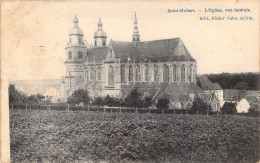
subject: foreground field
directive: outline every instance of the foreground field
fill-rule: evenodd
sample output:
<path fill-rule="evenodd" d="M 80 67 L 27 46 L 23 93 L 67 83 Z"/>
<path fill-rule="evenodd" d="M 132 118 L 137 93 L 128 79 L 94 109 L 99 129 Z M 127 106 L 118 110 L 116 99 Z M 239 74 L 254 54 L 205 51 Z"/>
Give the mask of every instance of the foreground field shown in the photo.
<path fill-rule="evenodd" d="M 259 131 L 259 122 L 257 118 L 237 116 L 227 117 L 200 116 L 194 115 L 167 115 L 155 114 L 113 113 L 74 111 L 42 111 L 10 110 L 11 153 L 11 160 L 14 162 L 20 162 L 24 161 L 29 162 L 35 161 L 44 162 L 74 162 L 78 161 L 83 162 L 91 160 L 96 161 L 111 161 L 115 162 L 122 161 L 140 161 L 149 162 L 153 161 L 162 162 L 166 161 L 175 162 L 199 162 L 203 161 L 208 162 L 256 162 L 259 158 L 259 141 L 258 137 Z"/>

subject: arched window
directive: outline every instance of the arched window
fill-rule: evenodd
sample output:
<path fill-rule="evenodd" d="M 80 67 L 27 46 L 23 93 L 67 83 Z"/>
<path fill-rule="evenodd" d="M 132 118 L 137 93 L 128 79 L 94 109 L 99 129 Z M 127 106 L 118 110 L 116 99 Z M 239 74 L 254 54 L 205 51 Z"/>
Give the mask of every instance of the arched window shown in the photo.
<path fill-rule="evenodd" d="M 149 68 L 146 64 L 144 67 L 144 81 L 149 81 Z"/>
<path fill-rule="evenodd" d="M 98 72 L 97 70 L 98 74 L 98 81 L 101 81 L 101 68 L 98 68 Z"/>
<path fill-rule="evenodd" d="M 108 73 L 108 86 L 114 86 L 114 70 L 112 66 L 109 66 Z"/>
<path fill-rule="evenodd" d="M 90 70 L 90 80 L 93 81 L 95 80 L 95 74 L 93 66 Z"/>
<path fill-rule="evenodd" d="M 125 66 L 123 64 L 121 67 L 121 82 L 125 82 Z"/>
<path fill-rule="evenodd" d="M 163 80 L 164 82 L 168 82 L 169 80 L 169 69 L 167 65 L 164 65 L 163 68 Z"/>
<path fill-rule="evenodd" d="M 81 44 L 81 38 L 79 36 L 78 40 L 79 38 L 79 44 Z"/>
<path fill-rule="evenodd" d="M 193 82 L 193 65 L 190 65 L 190 82 Z"/>
<path fill-rule="evenodd" d="M 185 76 L 186 78 L 185 73 L 185 65 L 182 65 L 181 70 L 181 81 L 184 82 L 185 82 Z"/>
<path fill-rule="evenodd" d="M 97 44 L 97 41 L 95 40 L 94 45 L 96 48 Z"/>
<path fill-rule="evenodd" d="M 129 81 L 132 82 L 133 80 L 133 66 L 131 64 L 129 67 Z"/>
<path fill-rule="evenodd" d="M 173 67 L 173 82 L 177 82 L 177 66 L 175 64 Z"/>
<path fill-rule="evenodd" d="M 154 79 L 154 81 L 157 82 L 159 81 L 158 72 L 158 67 L 156 66 L 155 65 L 153 69 L 154 71 L 154 75 L 153 73 Z"/>
<path fill-rule="evenodd" d="M 137 64 L 135 71 L 136 69 L 135 77 L 136 81 L 140 81 L 140 68 Z"/>
<path fill-rule="evenodd" d="M 87 68 L 85 73 L 87 74 L 85 74 L 86 78 L 86 82 L 87 81 L 89 80 L 88 75 L 88 70 Z"/>
<path fill-rule="evenodd" d="M 103 46 L 106 46 L 106 43 L 104 39 L 103 42 Z"/>

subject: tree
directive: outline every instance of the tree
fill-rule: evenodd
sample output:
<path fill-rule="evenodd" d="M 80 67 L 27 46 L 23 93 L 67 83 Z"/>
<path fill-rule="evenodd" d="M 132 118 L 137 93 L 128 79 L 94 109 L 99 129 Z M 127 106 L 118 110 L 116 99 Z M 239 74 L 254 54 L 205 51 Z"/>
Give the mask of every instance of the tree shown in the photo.
<path fill-rule="evenodd" d="M 241 90 L 245 90 L 249 89 L 248 83 L 244 82 L 240 82 L 236 84 L 235 89 Z"/>
<path fill-rule="evenodd" d="M 236 103 L 229 102 L 225 102 L 222 108 L 221 107 L 221 112 L 229 114 L 233 114 L 237 113 L 236 104 Z"/>
<path fill-rule="evenodd" d="M 248 111 L 249 115 L 252 116 L 257 116 L 255 117 L 259 116 L 260 105 L 258 104 L 252 104 Z"/>
<path fill-rule="evenodd" d="M 132 90 L 131 90 L 130 94 L 128 94 L 124 101 L 125 105 L 128 107 L 135 107 L 139 108 L 143 107 L 143 103 L 141 97 L 141 92 L 140 94 L 136 88 Z"/>
<path fill-rule="evenodd" d="M 88 104 L 90 101 L 90 97 L 88 91 L 83 89 L 79 89 L 79 90 L 74 91 L 71 96 L 67 98 L 67 102 L 70 104 L 74 104 L 72 105 L 78 104 L 82 102 L 85 104 Z"/>
<path fill-rule="evenodd" d="M 143 107 L 146 108 L 147 108 L 153 105 L 153 101 L 151 96 L 146 96 L 143 100 Z"/>
<path fill-rule="evenodd" d="M 195 98 L 193 102 L 193 104 L 191 110 L 194 111 L 205 114 L 209 112 L 210 112 L 211 108 L 209 104 L 204 101 L 203 99 L 199 98 Z"/>
<path fill-rule="evenodd" d="M 17 90 L 16 89 L 14 84 L 10 84 L 8 88 L 9 98 L 9 103 L 12 104 L 21 104 L 26 103 L 27 99 L 27 97 L 23 94 L 21 93 Z"/>
<path fill-rule="evenodd" d="M 157 108 L 162 109 L 168 109 L 169 106 L 167 105 L 171 102 L 170 101 L 168 98 L 164 97 L 164 98 L 159 99 L 156 105 Z"/>

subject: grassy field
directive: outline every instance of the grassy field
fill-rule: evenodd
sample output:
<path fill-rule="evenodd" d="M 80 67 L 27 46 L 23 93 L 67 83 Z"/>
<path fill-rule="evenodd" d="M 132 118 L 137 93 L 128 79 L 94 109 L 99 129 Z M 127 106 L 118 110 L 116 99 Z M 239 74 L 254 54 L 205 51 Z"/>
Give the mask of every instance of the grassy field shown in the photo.
<path fill-rule="evenodd" d="M 81 111 L 53 111 L 21 110 L 10 110 L 11 153 L 11 160 L 14 162 L 30 162 L 34 161 L 41 162 L 77 162 L 75 161 L 83 162 L 91 160 L 96 161 L 109 161 L 116 162 L 120 161 L 131 162 L 203 162 L 256 162 L 259 158 L 259 122 L 258 118 L 238 116 L 222 116 L 218 117 L 199 115 L 174 115 L 122 113 L 87 112 Z"/>

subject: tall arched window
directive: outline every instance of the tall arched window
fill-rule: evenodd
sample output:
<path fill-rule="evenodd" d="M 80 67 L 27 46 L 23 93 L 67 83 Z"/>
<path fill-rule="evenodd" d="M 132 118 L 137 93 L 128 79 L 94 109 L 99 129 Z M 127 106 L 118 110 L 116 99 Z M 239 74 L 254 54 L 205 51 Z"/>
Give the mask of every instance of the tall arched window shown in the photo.
<path fill-rule="evenodd" d="M 159 81 L 158 72 L 158 67 L 156 66 L 155 65 L 153 69 L 154 71 L 154 75 L 153 73 L 154 79 L 154 81 L 157 82 Z"/>
<path fill-rule="evenodd" d="M 169 80 L 169 69 L 167 65 L 164 65 L 163 68 L 163 80 L 164 82 L 168 82 Z"/>
<path fill-rule="evenodd" d="M 123 64 L 121 67 L 121 82 L 125 82 L 125 66 Z"/>
<path fill-rule="evenodd" d="M 88 69 L 87 68 L 85 74 L 86 72 L 85 76 L 86 74 L 86 81 L 89 81 L 88 73 Z"/>
<path fill-rule="evenodd" d="M 173 67 L 173 82 L 177 82 L 177 66 L 175 64 Z"/>
<path fill-rule="evenodd" d="M 103 40 L 103 46 L 106 46 L 105 40 Z"/>
<path fill-rule="evenodd" d="M 95 80 L 95 72 L 93 66 L 90 70 L 90 80 L 93 81 Z"/>
<path fill-rule="evenodd" d="M 190 68 L 190 82 L 193 82 L 193 65 L 191 63 Z"/>
<path fill-rule="evenodd" d="M 132 82 L 133 80 L 133 66 L 131 64 L 129 67 L 129 81 Z"/>
<path fill-rule="evenodd" d="M 140 81 L 140 67 L 137 65 L 135 69 L 136 70 L 135 73 L 135 79 L 136 81 Z"/>
<path fill-rule="evenodd" d="M 108 86 L 114 86 L 114 70 L 112 66 L 109 66 L 108 73 Z"/>
<path fill-rule="evenodd" d="M 146 64 L 144 67 L 144 81 L 149 81 L 149 68 Z"/>
<path fill-rule="evenodd" d="M 97 73 L 98 71 L 98 81 L 101 81 L 101 68 L 98 68 Z"/>
<path fill-rule="evenodd" d="M 185 65 L 182 65 L 181 70 L 181 81 L 184 82 L 185 82 L 185 76 L 186 78 L 185 73 Z"/>

